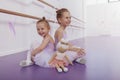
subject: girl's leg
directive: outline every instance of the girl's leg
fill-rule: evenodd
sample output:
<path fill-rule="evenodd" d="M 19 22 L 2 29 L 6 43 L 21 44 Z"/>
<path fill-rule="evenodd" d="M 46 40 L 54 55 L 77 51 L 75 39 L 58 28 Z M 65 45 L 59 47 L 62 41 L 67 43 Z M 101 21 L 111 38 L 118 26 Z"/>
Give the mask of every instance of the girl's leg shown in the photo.
<path fill-rule="evenodd" d="M 60 66 L 63 70 L 65 72 L 69 71 L 68 70 L 68 68 L 66 68 L 62 63 Z"/>
<path fill-rule="evenodd" d="M 32 58 L 31 53 L 33 50 L 34 49 L 37 47 L 38 47 L 39 43 L 38 45 L 38 42 L 33 42 L 30 47 L 30 48 L 27 53 L 27 57 L 26 60 L 22 60 L 19 65 L 23 67 L 27 67 L 28 66 L 33 65 L 34 61 L 34 58 Z"/>
<path fill-rule="evenodd" d="M 58 72 L 62 72 L 62 70 L 58 64 L 55 65 L 55 66 Z"/>
<path fill-rule="evenodd" d="M 29 50 L 27 54 L 27 59 L 26 60 L 22 60 L 20 63 L 20 66 L 25 67 L 32 65 L 33 65 L 33 62 L 31 60 L 31 53 L 30 55 Z"/>
<path fill-rule="evenodd" d="M 83 64 L 87 63 L 86 62 L 85 57 L 84 59 L 85 53 L 84 49 L 78 47 L 72 46 L 71 45 L 70 50 L 73 51 L 77 52 L 78 57 L 77 58 L 75 61 L 78 63 Z"/>
<path fill-rule="evenodd" d="M 70 51 L 74 51 L 78 53 L 78 55 L 84 55 L 85 53 L 84 49 L 74 46 L 71 46 L 69 49 Z"/>

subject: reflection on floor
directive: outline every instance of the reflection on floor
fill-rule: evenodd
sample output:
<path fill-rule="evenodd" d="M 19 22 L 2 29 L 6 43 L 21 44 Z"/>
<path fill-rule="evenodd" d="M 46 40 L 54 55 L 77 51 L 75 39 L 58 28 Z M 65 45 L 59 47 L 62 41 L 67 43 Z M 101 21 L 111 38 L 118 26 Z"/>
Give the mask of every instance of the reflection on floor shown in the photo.
<path fill-rule="evenodd" d="M 22 68 L 19 66 L 19 62 L 24 59 L 25 59 L 26 53 L 26 52 L 27 51 L 16 54 L 3 57 L 0 58 L 0 80 L 120 80 L 120 75 L 119 77 L 120 71 L 120 37 L 106 37 L 102 36 L 104 37 L 89 37 L 89 38 L 74 40 L 76 41 L 72 42 L 78 46 L 85 48 L 87 54 L 86 57 L 86 61 L 87 59 L 86 65 L 79 64 L 75 63 L 74 64 L 73 66 L 69 66 L 69 72 L 65 73 L 59 73 L 54 69 L 49 68 L 51 69 L 42 68 L 36 65 L 30 66 L 31 67 Z"/>

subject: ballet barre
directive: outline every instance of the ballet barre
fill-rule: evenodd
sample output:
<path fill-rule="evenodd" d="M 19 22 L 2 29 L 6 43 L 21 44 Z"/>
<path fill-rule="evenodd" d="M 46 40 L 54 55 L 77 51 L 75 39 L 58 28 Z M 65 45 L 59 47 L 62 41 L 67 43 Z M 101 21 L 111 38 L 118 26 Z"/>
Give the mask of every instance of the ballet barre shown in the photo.
<path fill-rule="evenodd" d="M 18 12 L 8 10 L 4 9 L 0 9 L 1 14 L 2 13 L 6 13 L 7 14 L 19 16 L 28 18 L 40 20 L 41 18 L 34 16 L 26 14 L 25 14 Z M 47 19 L 48 22 L 57 23 L 57 24 L 59 23 L 52 20 Z M 82 28 L 84 27 L 74 26 L 76 25 L 74 25 L 70 25 L 71 27 Z"/>

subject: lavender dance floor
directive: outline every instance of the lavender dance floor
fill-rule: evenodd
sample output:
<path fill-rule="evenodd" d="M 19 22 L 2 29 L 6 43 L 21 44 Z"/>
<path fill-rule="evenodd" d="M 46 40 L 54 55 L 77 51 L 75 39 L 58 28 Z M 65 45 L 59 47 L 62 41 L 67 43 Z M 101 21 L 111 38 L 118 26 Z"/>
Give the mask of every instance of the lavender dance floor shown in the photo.
<path fill-rule="evenodd" d="M 87 59 L 86 65 L 79 64 L 74 62 L 74 65 L 72 66 L 68 66 L 69 70 L 67 73 L 58 73 L 55 69 L 47 68 L 43 68 L 36 65 L 28 66 L 30 67 L 23 68 L 19 66 L 19 62 L 24 59 L 25 59 L 26 55 L 26 51 L 24 52 L 19 53 L 3 57 L 0 57 L 0 80 L 120 80 L 120 37 L 106 37 L 102 36 L 104 37 L 93 37 L 85 38 L 84 40 L 82 39 L 75 40 L 75 42 L 79 42 L 76 45 L 80 46 L 85 48 L 87 54 L 86 57 L 86 61 Z"/>

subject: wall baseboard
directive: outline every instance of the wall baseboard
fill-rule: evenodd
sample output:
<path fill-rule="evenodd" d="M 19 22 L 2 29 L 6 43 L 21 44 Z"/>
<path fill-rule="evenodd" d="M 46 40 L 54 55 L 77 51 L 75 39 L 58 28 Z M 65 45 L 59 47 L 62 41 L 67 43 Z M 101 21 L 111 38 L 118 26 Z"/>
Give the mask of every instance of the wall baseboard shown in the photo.
<path fill-rule="evenodd" d="M 0 57 L 3 56 L 14 54 L 16 54 L 20 52 L 28 50 L 28 48 L 19 48 L 19 49 L 7 51 L 4 51 L 0 52 Z"/>

